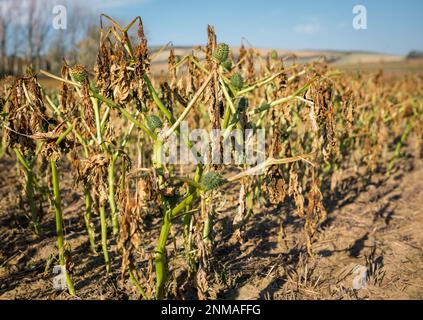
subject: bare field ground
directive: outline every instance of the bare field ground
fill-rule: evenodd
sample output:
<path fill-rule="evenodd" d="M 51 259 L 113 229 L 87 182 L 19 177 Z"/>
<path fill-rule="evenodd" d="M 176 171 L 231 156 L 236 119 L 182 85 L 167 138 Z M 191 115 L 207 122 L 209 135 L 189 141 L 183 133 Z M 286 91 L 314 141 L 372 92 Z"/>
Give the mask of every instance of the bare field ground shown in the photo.
<path fill-rule="evenodd" d="M 390 69 L 400 70 L 404 71 L 423 70 L 423 59 L 417 59 L 413 61 L 407 61 L 405 57 L 401 56 L 378 53 L 356 52 L 323 50 L 319 51 L 313 50 L 278 50 L 263 48 L 256 48 L 255 52 L 265 58 L 270 52 L 274 51 L 289 64 L 294 58 L 301 62 L 315 61 L 324 58 L 333 66 L 348 69 L 363 69 L 367 70 Z M 158 50 L 152 65 L 153 71 L 158 74 L 167 69 L 167 59 L 169 55 L 169 50 L 164 50 L 160 52 Z M 182 56 L 189 55 L 193 50 L 192 48 L 184 47 L 177 47 L 174 54 Z M 204 58 L 204 54 L 195 50 L 195 54 L 201 59 Z M 237 56 L 239 48 L 233 48 L 234 55 Z"/>
<path fill-rule="evenodd" d="M 373 62 L 349 64 L 336 64 L 335 67 L 345 71 L 358 71 L 371 73 L 372 72 L 377 72 L 382 69 L 386 76 L 387 75 L 395 76 L 413 73 L 419 73 L 423 72 L 423 59 L 410 59 L 412 60 L 407 60 L 384 62 Z"/>

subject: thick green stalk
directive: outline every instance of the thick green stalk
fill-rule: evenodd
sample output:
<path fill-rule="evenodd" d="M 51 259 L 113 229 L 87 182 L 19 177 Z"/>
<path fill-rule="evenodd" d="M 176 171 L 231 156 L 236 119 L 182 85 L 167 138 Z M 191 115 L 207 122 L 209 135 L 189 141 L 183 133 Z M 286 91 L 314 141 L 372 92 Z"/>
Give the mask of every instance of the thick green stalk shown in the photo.
<path fill-rule="evenodd" d="M 55 213 L 56 227 L 57 237 L 57 241 L 59 253 L 59 261 L 62 271 L 64 274 L 69 293 L 73 296 L 75 295 L 75 291 L 72 280 L 66 268 L 65 253 L 64 245 L 63 226 L 62 211 L 60 194 L 59 179 L 55 160 L 51 158 L 51 164 L 52 178 L 54 198 Z"/>
<path fill-rule="evenodd" d="M 266 84 L 271 82 L 284 73 L 286 71 L 281 71 L 269 77 L 264 78 L 259 80 L 254 84 L 253 85 L 242 90 L 238 91 L 238 96 L 244 95 Z"/>
<path fill-rule="evenodd" d="M 145 82 L 151 94 L 156 105 L 171 124 L 175 122 L 175 120 L 172 115 L 169 111 L 164 105 L 160 99 L 148 76 L 145 73 L 144 78 Z"/>
<path fill-rule="evenodd" d="M 155 261 L 156 273 L 156 299 L 163 299 L 164 295 L 164 288 L 167 278 L 167 264 L 165 252 L 166 248 L 165 248 L 171 227 L 171 220 L 173 216 L 175 208 L 170 211 L 166 207 L 166 212 L 162 226 L 160 236 L 156 250 L 156 257 Z M 168 138 L 174 131 L 179 135 L 179 130 L 181 122 L 186 118 L 189 112 L 193 107 L 200 96 L 205 89 L 212 78 L 212 73 L 187 105 L 184 111 L 176 121 L 164 105 L 158 96 L 148 77 L 144 77 L 147 85 L 155 103 L 167 119 L 173 126 L 165 132 Z M 164 142 L 158 139 L 153 139 L 155 142 L 153 148 L 153 159 L 155 169 L 163 168 L 163 157 L 162 150 Z M 181 202 L 177 207 L 179 212 L 185 209 L 195 199 L 195 195 L 191 194 L 185 199 L 192 198 L 191 202 Z M 189 148 L 192 148 L 192 144 L 187 137 L 183 137 L 184 143 L 186 143 Z M 158 181 L 159 185 L 162 178 L 160 175 Z M 202 170 L 202 166 L 200 164 L 197 169 Z M 201 178 L 201 173 L 197 178 Z"/>
<path fill-rule="evenodd" d="M 166 253 L 166 244 L 169 234 L 171 226 L 170 212 L 168 211 L 164 214 L 164 218 L 156 250 L 155 262 L 156 276 L 156 299 L 161 301 L 164 297 L 164 290 L 165 286 L 168 276 L 168 269 Z"/>
<path fill-rule="evenodd" d="M 156 270 L 156 299 L 161 300 L 164 296 L 164 287 L 166 283 L 168 274 L 167 268 L 166 253 L 166 245 L 172 223 L 171 222 L 176 216 L 196 199 L 197 199 L 200 193 L 197 189 L 193 194 L 187 197 L 171 210 L 166 211 L 159 238 L 158 243 L 156 250 L 155 264 Z"/>
<path fill-rule="evenodd" d="M 88 187 L 85 187 L 84 194 L 85 192 L 85 203 L 86 209 L 84 217 L 85 224 L 89 238 L 91 251 L 96 254 L 97 253 L 95 241 L 95 233 L 93 229 L 91 224 L 92 206 L 92 200 L 90 192 Z"/>
<path fill-rule="evenodd" d="M 231 114 L 231 110 L 229 106 L 227 105 L 225 109 L 224 118 L 224 120 L 222 124 L 222 128 L 223 130 L 227 129 L 227 128 L 229 124 Z"/>
<path fill-rule="evenodd" d="M 205 222 L 204 221 L 203 232 L 203 241 L 205 244 L 209 244 L 212 243 L 212 232 L 214 221 L 214 217 L 215 213 L 214 206 L 212 205 L 209 213 L 207 213 L 207 218 Z"/>
<path fill-rule="evenodd" d="M 104 135 L 105 127 L 110 117 L 111 106 L 105 105 L 107 106 L 100 123 L 101 130 L 101 134 Z"/>
<path fill-rule="evenodd" d="M 170 217 L 171 221 L 173 219 L 182 211 L 188 206 L 192 204 L 199 196 L 200 194 L 200 190 L 198 189 L 197 188 L 194 192 L 185 198 L 175 207 L 171 210 Z"/>
<path fill-rule="evenodd" d="M 31 218 L 32 224 L 34 228 L 34 231 L 38 236 L 39 232 L 39 222 L 38 212 L 34 200 L 34 176 L 31 165 L 29 163 L 22 154 L 19 149 L 14 148 L 17 158 L 19 162 L 23 167 L 27 178 L 26 188 L 27 198 L 31 213 Z"/>
<path fill-rule="evenodd" d="M 185 211 L 183 218 L 185 246 L 186 253 L 189 254 L 190 251 L 191 253 L 191 244 L 189 240 L 190 227 L 192 216 L 189 212 L 191 208 L 190 204 L 186 206 Z M 203 170 L 203 166 L 199 163 L 196 168 L 196 170 L 194 178 L 194 182 L 198 183 L 201 179 L 202 174 Z M 196 188 L 195 186 L 190 185 L 187 195 L 187 196 L 191 196 L 195 192 Z"/>
<path fill-rule="evenodd" d="M 57 138 L 56 144 L 59 145 L 73 129 L 73 125 L 69 125 L 66 130 L 62 133 L 58 139 Z"/>
<path fill-rule="evenodd" d="M 167 269 L 168 267 L 166 257 L 166 243 L 171 227 L 171 223 L 168 209 L 165 202 L 163 202 L 163 206 L 166 211 L 164 215 L 160 234 L 156 248 L 155 255 L 156 286 L 156 299 L 159 300 L 163 299 L 164 295 L 164 289 L 167 279 L 168 274 Z M 162 156 L 163 142 L 157 139 L 153 146 L 153 153 L 152 158 L 155 169 L 163 169 L 163 160 Z M 163 175 L 157 175 L 157 182 L 160 188 L 163 179 Z M 159 172 L 158 170 L 155 172 Z"/>

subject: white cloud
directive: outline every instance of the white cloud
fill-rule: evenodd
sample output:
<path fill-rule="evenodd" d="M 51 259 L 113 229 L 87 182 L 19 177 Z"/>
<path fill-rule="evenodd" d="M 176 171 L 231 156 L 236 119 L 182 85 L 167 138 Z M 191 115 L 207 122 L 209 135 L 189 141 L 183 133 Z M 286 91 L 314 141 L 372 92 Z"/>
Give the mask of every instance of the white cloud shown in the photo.
<path fill-rule="evenodd" d="M 322 29 L 322 27 L 318 19 L 316 18 L 314 18 L 309 21 L 305 23 L 301 24 L 298 25 L 293 28 L 293 31 L 297 33 L 307 34 L 310 35 L 315 34 L 321 31 Z"/>

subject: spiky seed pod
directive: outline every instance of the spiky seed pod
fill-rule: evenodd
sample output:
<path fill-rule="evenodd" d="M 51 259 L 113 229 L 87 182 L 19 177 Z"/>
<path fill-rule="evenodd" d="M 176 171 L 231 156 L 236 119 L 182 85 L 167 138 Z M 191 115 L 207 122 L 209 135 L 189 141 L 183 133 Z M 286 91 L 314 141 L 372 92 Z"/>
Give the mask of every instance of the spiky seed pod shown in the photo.
<path fill-rule="evenodd" d="M 226 71 L 230 71 L 232 68 L 232 62 L 230 60 L 226 60 L 223 64 L 222 62 L 222 66 Z"/>
<path fill-rule="evenodd" d="M 229 54 L 229 47 L 228 45 L 224 43 L 220 43 L 217 47 L 213 54 L 213 57 L 218 61 L 223 64 L 226 60 L 227 61 Z"/>
<path fill-rule="evenodd" d="M 219 174 L 215 172 L 209 172 L 202 176 L 201 183 L 206 190 L 207 191 L 209 191 L 217 188 L 221 186 L 226 183 L 226 179 L 225 179 Z"/>
<path fill-rule="evenodd" d="M 88 73 L 88 72 L 84 66 L 77 64 L 69 69 L 69 72 L 72 78 L 77 82 L 81 84 L 85 83 L 88 79 L 89 74 Z"/>
<path fill-rule="evenodd" d="M 244 84 L 244 82 L 243 78 L 240 73 L 236 72 L 238 73 L 234 73 L 231 78 L 231 83 L 237 90 L 241 90 Z"/>
<path fill-rule="evenodd" d="M 149 128 L 153 131 L 154 131 L 163 127 L 163 123 L 161 119 L 158 116 L 154 115 L 149 115 L 146 117 L 146 121 Z"/>
<path fill-rule="evenodd" d="M 278 55 L 277 51 L 273 50 L 272 52 L 271 50 L 270 57 L 270 58 L 275 60 L 278 59 Z"/>

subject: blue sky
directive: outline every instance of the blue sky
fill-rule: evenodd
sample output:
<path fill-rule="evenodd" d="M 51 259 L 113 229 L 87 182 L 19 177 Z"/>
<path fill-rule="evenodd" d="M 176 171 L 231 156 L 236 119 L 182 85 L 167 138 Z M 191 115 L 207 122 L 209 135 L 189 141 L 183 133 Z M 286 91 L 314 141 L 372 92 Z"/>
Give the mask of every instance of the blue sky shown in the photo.
<path fill-rule="evenodd" d="M 206 41 L 206 28 L 208 23 L 214 25 L 220 42 L 226 42 L 232 45 L 239 45 L 243 36 L 255 47 L 277 48 L 293 50 L 298 49 L 329 49 L 374 51 L 395 54 L 405 54 L 412 50 L 423 50 L 423 1 L 419 0 L 276 0 L 217 0 L 213 1 L 187 0 L 91 0 L 95 11 L 107 13 L 125 22 L 138 15 L 142 16 L 150 44 L 159 45 L 172 41 L 176 45 L 190 45 L 201 44 Z M 353 15 L 352 8 L 358 4 L 363 4 L 367 9 L 367 30 L 355 30 L 352 26 Z"/>

